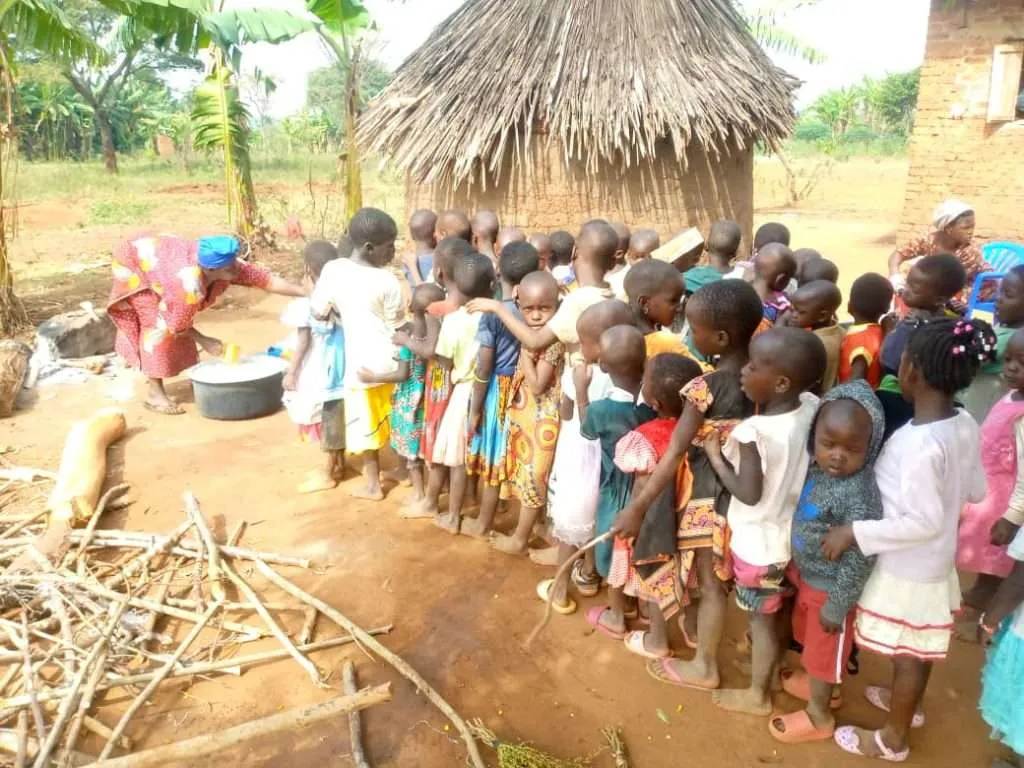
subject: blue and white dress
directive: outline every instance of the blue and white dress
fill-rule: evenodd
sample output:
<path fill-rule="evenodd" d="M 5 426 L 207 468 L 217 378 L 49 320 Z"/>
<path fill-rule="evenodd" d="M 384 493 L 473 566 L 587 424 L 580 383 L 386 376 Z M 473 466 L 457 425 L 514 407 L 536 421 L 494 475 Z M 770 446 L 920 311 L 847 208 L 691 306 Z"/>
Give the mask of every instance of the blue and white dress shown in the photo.
<path fill-rule="evenodd" d="M 1002 624 L 997 632 L 982 674 L 982 693 L 980 703 L 982 717 L 993 729 L 993 736 L 1019 755 L 1024 755 L 1024 604 L 1021 604 Z M 1024 528 L 1022 528 L 1009 546 L 1007 553 L 1015 561 L 1024 561 Z"/>
<path fill-rule="evenodd" d="M 310 347 L 298 375 L 295 390 L 284 393 L 283 402 L 292 421 L 301 426 L 321 424 L 323 403 L 343 398 L 342 382 L 344 374 L 344 335 L 341 326 L 332 319 L 318 320 L 312 313 L 309 298 L 301 298 L 291 301 L 282 316 L 282 323 L 295 330 L 286 343 L 294 352 L 298 329 L 309 328 L 311 333 Z"/>

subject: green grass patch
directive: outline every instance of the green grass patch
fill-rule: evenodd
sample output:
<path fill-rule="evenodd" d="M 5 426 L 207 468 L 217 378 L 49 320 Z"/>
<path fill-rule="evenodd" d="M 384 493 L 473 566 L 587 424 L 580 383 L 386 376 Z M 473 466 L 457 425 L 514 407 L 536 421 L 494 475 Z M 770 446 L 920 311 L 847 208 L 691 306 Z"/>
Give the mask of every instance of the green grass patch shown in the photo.
<path fill-rule="evenodd" d="M 89 223 L 97 225 L 115 224 L 122 225 L 136 225 L 148 218 L 155 208 L 155 204 L 147 201 L 138 201 L 114 199 L 110 200 L 103 200 L 93 203 L 90 209 Z"/>

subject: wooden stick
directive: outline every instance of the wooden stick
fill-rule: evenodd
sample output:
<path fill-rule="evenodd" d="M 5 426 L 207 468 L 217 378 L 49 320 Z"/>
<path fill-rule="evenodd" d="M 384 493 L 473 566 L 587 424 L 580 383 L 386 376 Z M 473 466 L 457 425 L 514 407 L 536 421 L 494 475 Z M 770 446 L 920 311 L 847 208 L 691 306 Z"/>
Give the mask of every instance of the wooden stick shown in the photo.
<path fill-rule="evenodd" d="M 119 484 L 110 488 L 100 497 L 95 510 L 83 532 L 76 554 L 73 560 L 76 564 L 79 576 L 84 576 L 85 563 L 82 559 L 94 533 L 97 525 L 108 504 L 114 497 L 119 496 L 128 490 L 130 486 L 126 484 Z"/>
<path fill-rule="evenodd" d="M 263 602 L 264 607 L 270 611 L 286 612 L 307 611 L 304 607 L 298 606 L 293 603 L 275 602 Z M 198 601 L 186 598 L 167 597 L 165 602 L 174 607 L 194 610 L 200 607 Z M 227 601 L 222 604 L 222 611 L 255 611 L 254 606 L 247 602 L 239 602 Z M 0 652 L 0 664 L 3 661 L 2 652 Z"/>
<path fill-rule="evenodd" d="M 170 569 L 163 574 L 160 585 L 156 593 L 153 598 L 155 602 L 162 605 L 167 600 L 171 582 L 175 575 L 179 564 L 175 561 Z M 154 611 L 149 614 L 143 631 L 145 635 L 151 635 L 155 632 L 155 627 L 160 615 L 159 612 Z"/>
<path fill-rule="evenodd" d="M 315 686 L 326 687 L 316 666 L 298 651 L 291 640 L 263 605 L 259 597 L 246 581 L 235 572 L 232 566 L 220 562 L 219 567 L 223 572 L 235 585 L 243 595 L 254 607 L 270 631 L 307 673 Z"/>
<path fill-rule="evenodd" d="M 297 637 L 297 643 L 302 644 L 310 642 L 314 632 L 318 615 L 318 611 L 311 606 L 306 608 L 305 618 L 301 629 Z"/>
<path fill-rule="evenodd" d="M 17 731 L 12 729 L 0 729 L 0 752 L 19 753 L 20 745 Z M 27 735 L 24 745 L 25 752 L 24 759 L 28 759 L 34 756 L 38 749 L 38 742 L 32 735 Z M 91 756 L 76 752 L 72 755 L 70 765 L 74 768 L 92 764 L 93 760 Z"/>
<path fill-rule="evenodd" d="M 136 573 L 142 570 L 156 555 L 167 551 L 172 548 L 175 544 L 189 529 L 193 525 L 192 521 L 188 520 L 183 522 L 168 535 L 158 537 L 146 551 L 131 561 L 115 575 L 104 581 L 106 587 L 111 588 L 119 586 Z"/>
<path fill-rule="evenodd" d="M 258 653 L 238 657 L 186 665 L 169 673 L 168 678 L 186 677 L 229 669 L 251 666 L 288 657 L 289 651 L 282 649 Z M 141 684 L 149 681 L 154 673 L 149 672 L 107 679 L 99 682 L 96 687 L 97 692 L 115 688 Z M 338 647 L 355 642 L 354 637 L 347 636 L 315 642 L 301 647 L 297 650 L 307 653 Z M 23 709 L 29 706 L 30 702 L 26 693 L 0 699 L 0 711 Z M 50 688 L 40 692 L 39 700 L 44 702 L 60 698 L 67 693 L 67 688 Z M 366 631 L 370 635 L 388 634 L 393 629 L 392 624 Z"/>
<path fill-rule="evenodd" d="M 371 768 L 366 758 L 361 739 L 361 717 L 358 710 L 352 710 L 348 717 L 352 759 L 356 768 Z M 343 690 L 346 695 L 354 695 L 358 689 L 354 665 L 351 660 L 345 660 L 343 667 Z"/>
<path fill-rule="evenodd" d="M 32 666 L 29 644 L 29 633 L 25 614 L 22 613 L 21 618 L 24 634 L 20 641 L 24 664 L 23 669 L 24 682 L 31 712 L 33 717 L 37 738 L 41 744 L 45 740 L 46 735 L 41 707 L 34 686 L 34 672 Z"/>
<path fill-rule="evenodd" d="M 217 733 L 199 736 L 108 761 L 98 761 L 90 765 L 106 768 L 144 768 L 174 764 L 193 764 L 198 757 L 210 755 L 250 739 L 283 730 L 296 731 L 327 719 L 334 718 L 355 710 L 360 710 L 391 699 L 391 688 L 390 683 L 365 689 L 351 696 L 339 696 L 324 702 L 307 707 L 290 710 L 242 724 Z"/>
<path fill-rule="evenodd" d="M 613 532 L 609 531 L 588 542 L 567 559 L 557 571 L 552 582 L 552 587 L 549 592 L 544 614 L 540 621 L 534 627 L 524 644 L 524 649 L 529 649 L 533 641 L 549 622 L 552 614 L 554 594 L 554 587 L 576 560 L 583 556 L 588 550 L 592 549 L 602 542 L 609 540 L 614 536 Z"/>
<path fill-rule="evenodd" d="M 231 546 L 237 546 L 247 527 L 247 522 L 244 520 L 239 521 L 231 535 L 228 537 L 227 544 Z"/>
<path fill-rule="evenodd" d="M 103 651 L 99 663 L 95 664 L 89 672 L 89 676 L 83 688 L 76 712 L 72 718 L 67 730 L 67 736 L 58 754 L 57 763 L 60 768 L 68 768 L 72 762 L 72 756 L 82 727 L 86 727 L 87 713 L 91 707 L 97 687 L 105 674 L 106 657 L 109 653 L 109 645 Z"/>
<path fill-rule="evenodd" d="M 212 594 L 215 601 L 221 602 L 226 599 L 223 584 L 224 575 L 222 571 L 219 545 L 215 540 L 196 499 L 192 491 L 186 491 L 183 498 L 186 511 L 190 519 L 194 525 L 205 548 L 208 560 L 207 569 Z"/>
<path fill-rule="evenodd" d="M 24 709 L 18 712 L 17 723 L 17 751 L 15 761 L 15 768 L 25 768 L 28 749 L 28 714 Z"/>
<path fill-rule="evenodd" d="M 338 611 L 322 601 L 309 594 L 262 562 L 257 559 L 256 566 L 267 578 L 289 593 L 306 603 L 315 607 L 323 614 L 346 630 L 361 643 L 367 646 L 396 669 L 401 674 L 413 683 L 419 692 L 426 696 L 442 713 L 446 715 L 462 736 L 474 768 L 485 768 L 485 764 L 480 755 L 476 742 L 467 725 L 457 713 L 410 665 Z"/>
<path fill-rule="evenodd" d="M 92 649 L 89 657 L 74 678 L 67 694 L 62 702 L 55 720 L 46 738 L 42 743 L 32 768 L 45 768 L 48 764 L 50 755 L 60 739 L 73 710 L 77 711 L 80 699 L 79 691 L 90 669 L 99 662 L 98 666 L 104 667 L 107 646 L 128 603 L 128 597 L 126 594 L 117 605 L 110 605 L 110 615 L 100 637 Z"/>
<path fill-rule="evenodd" d="M 123 733 L 131 719 L 142 705 L 146 702 L 158 686 L 174 668 L 185 651 L 196 639 L 209 621 L 220 608 L 220 601 L 216 600 L 209 607 L 199 623 L 195 624 L 171 657 L 153 676 L 147 685 L 136 697 L 115 726 L 112 734 L 104 746 L 99 756 L 100 761 L 109 757 L 118 739 Z"/>
<path fill-rule="evenodd" d="M 87 730 L 104 739 L 108 739 L 112 738 L 113 731 L 100 721 L 90 716 L 85 715 L 82 720 L 82 724 Z M 133 741 L 127 736 L 121 735 L 117 740 L 116 745 L 129 752 L 133 747 Z"/>
<path fill-rule="evenodd" d="M 9 528 L 0 535 L 0 540 L 9 538 L 22 530 L 38 521 L 43 521 L 48 513 L 44 510 L 37 513 L 31 517 L 16 524 Z"/>
<path fill-rule="evenodd" d="M 262 560 L 269 564 L 292 566 L 308 569 L 313 565 L 311 559 L 270 552 L 263 552 L 243 547 L 225 544 L 219 546 L 220 554 L 225 557 L 249 560 Z M 95 530 L 92 546 L 118 546 L 145 549 L 164 537 L 160 535 L 114 530 Z M 199 544 L 191 540 L 185 540 L 169 549 L 166 553 L 188 557 L 198 557 L 201 553 Z M 73 530 L 69 535 L 72 542 L 80 541 L 84 531 Z M 22 545 L 32 542 L 32 536 L 11 542 L 3 542 L 13 545 Z M 0 539 L 7 538 L 0 534 Z"/>

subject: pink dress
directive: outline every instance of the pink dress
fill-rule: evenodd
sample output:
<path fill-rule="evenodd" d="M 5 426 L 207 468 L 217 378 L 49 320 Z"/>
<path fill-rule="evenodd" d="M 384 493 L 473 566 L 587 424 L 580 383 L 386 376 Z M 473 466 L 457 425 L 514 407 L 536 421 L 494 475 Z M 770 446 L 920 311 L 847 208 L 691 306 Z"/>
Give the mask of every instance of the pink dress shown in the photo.
<path fill-rule="evenodd" d="M 987 482 L 987 492 L 984 500 L 976 504 L 966 504 L 962 510 L 958 535 L 957 568 L 970 573 L 995 575 L 1004 578 L 1010 574 L 1014 561 L 1006 555 L 1006 547 L 997 547 L 990 544 L 990 529 L 1007 511 L 1017 478 L 1017 456 L 1014 423 L 1024 416 L 1024 401 L 1015 401 L 1008 393 L 992 407 L 981 428 L 981 459 Z"/>

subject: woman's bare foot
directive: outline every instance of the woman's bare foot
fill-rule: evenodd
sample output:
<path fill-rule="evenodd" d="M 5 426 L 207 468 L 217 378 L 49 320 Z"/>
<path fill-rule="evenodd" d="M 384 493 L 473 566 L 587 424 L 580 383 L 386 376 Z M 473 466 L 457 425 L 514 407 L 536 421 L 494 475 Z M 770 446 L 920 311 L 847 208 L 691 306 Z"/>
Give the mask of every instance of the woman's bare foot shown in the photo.
<path fill-rule="evenodd" d="M 492 545 L 496 550 L 507 554 L 518 555 L 526 554 L 528 547 L 528 542 L 518 539 L 513 536 L 501 535 L 496 535 L 492 541 Z"/>
<path fill-rule="evenodd" d="M 715 704 L 719 707 L 728 711 L 767 717 L 772 711 L 772 703 L 770 697 L 757 690 L 747 688 L 745 689 L 721 689 L 713 692 L 712 697 Z"/>
<path fill-rule="evenodd" d="M 453 535 L 457 535 L 460 530 L 461 516 L 450 512 L 435 518 L 434 523 L 443 530 Z"/>
<path fill-rule="evenodd" d="M 339 484 L 338 480 L 321 471 L 316 471 L 310 473 L 304 481 L 297 488 L 298 493 L 303 494 L 315 493 L 323 491 L 332 490 Z"/>
<path fill-rule="evenodd" d="M 165 415 L 180 415 L 185 413 L 184 409 L 168 396 L 165 391 L 161 380 L 151 380 L 148 387 L 147 396 L 143 406 L 148 410 Z"/>
<path fill-rule="evenodd" d="M 556 566 L 560 564 L 558 547 L 556 546 L 537 549 L 529 549 L 529 557 L 532 562 L 539 565 L 548 566 Z"/>
<path fill-rule="evenodd" d="M 486 540 L 490 538 L 490 528 L 485 526 L 476 518 L 467 518 L 463 520 L 459 533 L 477 539 Z"/>
<path fill-rule="evenodd" d="M 438 510 L 436 503 L 431 503 L 427 496 L 419 499 L 411 499 L 403 505 L 399 512 L 399 516 L 404 519 L 419 519 L 436 518 Z"/>

